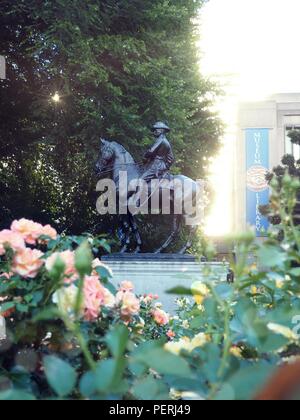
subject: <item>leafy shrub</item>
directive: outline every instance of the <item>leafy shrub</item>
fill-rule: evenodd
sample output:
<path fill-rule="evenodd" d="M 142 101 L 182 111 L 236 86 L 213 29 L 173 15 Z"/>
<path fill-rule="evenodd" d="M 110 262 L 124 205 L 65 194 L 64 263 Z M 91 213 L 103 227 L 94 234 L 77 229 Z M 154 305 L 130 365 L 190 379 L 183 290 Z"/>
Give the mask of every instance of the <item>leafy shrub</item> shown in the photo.
<path fill-rule="evenodd" d="M 293 210 L 299 185 L 294 179 L 285 177 L 284 188 L 273 183 L 272 205 L 277 206 L 281 216 L 281 224 L 272 228 L 265 244 L 257 243 L 251 231 L 227 240 L 235 244 L 237 261 L 231 263 L 236 281 L 232 284 L 211 284 L 208 269 L 206 281 L 194 283 L 190 290 L 180 286 L 169 292 L 183 295 L 177 302 L 177 314 L 173 317 L 164 312 L 154 296 L 136 297 L 131 282 L 125 281 L 116 291 L 110 282 L 111 271 L 92 255 L 101 247 L 108 247 L 106 240 L 89 237 L 60 237 L 47 227 L 48 235 L 39 236 L 41 228 L 26 231 L 26 222 L 15 224 L 10 231 L 0 232 L 0 246 L 2 279 L 0 289 L 2 300 L 1 313 L 5 316 L 7 327 L 7 339 L 0 341 L 0 399 L 43 399 L 52 398 L 89 399 L 251 399 L 255 397 L 279 365 L 292 362 L 300 354 L 299 339 L 300 307 L 300 232 L 293 219 Z M 278 234 L 282 230 L 285 238 L 278 240 Z M 26 241 L 27 257 L 22 260 Z"/>

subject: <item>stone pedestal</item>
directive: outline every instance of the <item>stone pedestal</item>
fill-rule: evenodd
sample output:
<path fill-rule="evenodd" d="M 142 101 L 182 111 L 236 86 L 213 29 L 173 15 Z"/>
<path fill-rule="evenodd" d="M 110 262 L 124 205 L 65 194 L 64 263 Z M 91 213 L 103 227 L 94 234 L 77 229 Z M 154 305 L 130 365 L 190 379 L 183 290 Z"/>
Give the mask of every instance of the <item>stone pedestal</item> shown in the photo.
<path fill-rule="evenodd" d="M 199 281 L 207 281 L 226 282 L 229 268 L 227 264 L 219 263 L 201 263 L 196 261 L 194 257 L 186 255 L 185 256 L 165 254 L 158 255 L 150 254 L 140 254 L 136 255 L 128 254 L 116 254 L 102 258 L 103 262 L 107 264 L 113 271 L 114 275 L 112 282 L 116 286 L 126 279 L 133 282 L 135 286 L 135 290 L 138 295 L 149 294 L 151 293 L 159 295 L 159 300 L 168 312 L 173 313 L 176 307 L 175 301 L 178 296 L 166 294 L 166 291 L 178 286 L 191 287 L 194 282 Z"/>
<path fill-rule="evenodd" d="M 4 317 L 0 316 L 0 340 L 4 340 L 6 337 L 6 322 Z"/>

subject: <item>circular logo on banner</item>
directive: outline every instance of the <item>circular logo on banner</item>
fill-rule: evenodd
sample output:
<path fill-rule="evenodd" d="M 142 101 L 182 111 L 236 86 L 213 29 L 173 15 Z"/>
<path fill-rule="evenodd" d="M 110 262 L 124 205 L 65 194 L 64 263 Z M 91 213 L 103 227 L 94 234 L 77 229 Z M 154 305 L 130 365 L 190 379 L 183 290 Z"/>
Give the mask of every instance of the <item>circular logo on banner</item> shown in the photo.
<path fill-rule="evenodd" d="M 247 185 L 248 189 L 254 192 L 260 192 L 264 191 L 269 188 L 269 185 L 266 179 L 266 174 L 267 176 L 268 170 L 264 167 L 259 165 L 255 165 L 255 166 L 250 167 L 247 172 Z"/>

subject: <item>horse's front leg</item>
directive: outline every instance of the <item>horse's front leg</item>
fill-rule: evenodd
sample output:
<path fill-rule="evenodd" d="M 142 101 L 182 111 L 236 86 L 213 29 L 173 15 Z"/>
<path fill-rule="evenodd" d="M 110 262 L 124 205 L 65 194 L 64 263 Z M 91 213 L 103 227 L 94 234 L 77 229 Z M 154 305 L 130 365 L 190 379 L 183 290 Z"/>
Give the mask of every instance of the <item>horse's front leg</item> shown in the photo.
<path fill-rule="evenodd" d="M 173 228 L 171 233 L 169 237 L 161 247 L 155 251 L 155 254 L 159 254 L 163 252 L 162 251 L 166 250 L 174 240 L 176 237 L 179 231 L 180 225 L 180 216 L 176 215 L 174 215 L 173 218 Z"/>
<path fill-rule="evenodd" d="M 131 225 L 132 230 L 135 236 L 136 244 L 137 245 L 135 250 L 134 253 L 137 254 L 141 252 L 143 243 L 142 244 L 142 240 L 135 217 L 132 215 L 130 215 L 129 218 Z"/>
<path fill-rule="evenodd" d="M 197 226 L 192 226 L 191 228 L 190 226 L 190 231 L 188 240 L 184 246 L 183 246 L 179 252 L 179 254 L 184 255 L 188 249 L 189 250 L 192 247 L 193 243 L 193 239 L 197 231 Z"/>
<path fill-rule="evenodd" d="M 120 252 L 121 254 L 126 253 L 130 245 L 131 229 L 130 221 L 128 216 L 125 216 L 121 218 L 122 229 L 124 233 L 124 239 L 121 244 L 122 247 Z"/>

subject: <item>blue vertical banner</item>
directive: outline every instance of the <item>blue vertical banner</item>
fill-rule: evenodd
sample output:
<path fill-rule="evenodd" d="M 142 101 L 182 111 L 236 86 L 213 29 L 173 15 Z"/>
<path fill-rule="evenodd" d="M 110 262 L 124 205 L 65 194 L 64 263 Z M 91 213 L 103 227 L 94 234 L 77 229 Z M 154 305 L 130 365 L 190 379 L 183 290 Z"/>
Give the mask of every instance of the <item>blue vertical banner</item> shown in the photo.
<path fill-rule="evenodd" d="M 266 180 L 266 175 L 269 170 L 270 165 L 269 160 L 269 129 L 246 129 L 246 158 L 247 180 L 247 199 L 246 212 L 247 224 L 255 227 L 257 237 L 265 237 L 269 226 L 268 218 L 262 216 L 259 210 L 260 206 L 268 204 L 270 191 L 268 183 Z"/>

